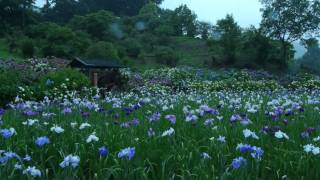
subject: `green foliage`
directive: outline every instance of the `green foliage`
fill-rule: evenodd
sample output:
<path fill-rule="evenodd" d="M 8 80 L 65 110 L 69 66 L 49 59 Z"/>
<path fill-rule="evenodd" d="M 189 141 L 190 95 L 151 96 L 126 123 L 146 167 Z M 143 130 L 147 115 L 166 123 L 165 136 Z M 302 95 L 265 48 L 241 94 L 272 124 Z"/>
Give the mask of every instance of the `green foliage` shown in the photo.
<path fill-rule="evenodd" d="M 271 0 L 270 0 L 261 0 L 263 6 L 262 13 L 263 11 L 261 26 L 264 32 L 271 37 L 276 39 L 280 41 L 282 46 L 282 57 L 279 63 L 283 69 L 287 67 L 288 63 L 292 58 L 289 53 L 287 49 L 290 44 L 291 43 L 302 38 L 306 34 L 315 32 L 320 30 L 320 5 L 319 1 L 300 0 L 298 1 Z"/>
<path fill-rule="evenodd" d="M 49 73 L 40 80 L 39 86 L 43 93 L 44 92 L 46 96 L 54 97 L 61 94 L 69 94 L 73 91 L 78 91 L 82 90 L 82 89 L 90 86 L 90 81 L 88 77 L 76 70 L 70 69 L 62 69 L 57 71 Z"/>
<path fill-rule="evenodd" d="M 21 46 L 21 51 L 23 56 L 27 58 L 33 57 L 35 53 L 35 48 L 33 40 L 29 38 L 25 38 L 27 39 L 23 39 L 20 46 Z"/>
<path fill-rule="evenodd" d="M 161 64 L 167 65 L 167 66 L 171 67 L 175 67 L 177 65 L 179 61 L 179 57 L 173 49 L 168 47 L 157 47 L 155 54 L 156 61 Z"/>
<path fill-rule="evenodd" d="M 299 59 L 298 64 L 300 64 L 301 68 L 304 69 L 315 72 L 316 73 L 320 73 L 320 49 L 318 40 L 313 38 L 304 41 L 304 44 L 307 50 L 307 51 L 302 58 Z"/>
<path fill-rule="evenodd" d="M 111 33 L 111 24 L 116 22 L 116 18 L 111 12 L 105 11 L 101 10 L 103 11 L 101 11 L 83 16 L 75 16 L 70 22 L 70 26 L 75 30 L 81 30 L 87 33 L 93 38 L 100 40 L 104 39 L 109 40 L 112 38 Z"/>
<path fill-rule="evenodd" d="M 235 63 L 236 59 L 236 53 L 239 46 L 239 43 L 241 35 L 241 30 L 237 23 L 235 21 L 232 15 L 227 15 L 225 19 L 222 19 L 218 21 L 216 26 L 214 30 L 216 34 L 217 34 L 221 37 L 217 38 L 219 43 L 222 48 L 222 56 L 224 60 L 224 64 L 231 64 Z"/>
<path fill-rule="evenodd" d="M 127 56 L 131 57 L 136 58 L 138 57 L 142 50 L 140 49 L 142 49 L 141 44 L 135 39 L 131 38 L 124 40 L 124 47 L 126 48 L 126 52 Z"/>
<path fill-rule="evenodd" d="M 14 70 L 6 70 L 0 69 L 0 93 L 0 106 L 4 106 L 11 101 L 14 100 L 15 97 L 18 91 L 18 87 L 22 84 L 20 80 L 18 72 L 17 72 Z"/>
<path fill-rule="evenodd" d="M 109 42 L 105 42 L 101 41 L 90 45 L 86 52 L 86 56 L 89 58 L 107 59 L 114 59 L 118 60 L 119 58 L 117 50 L 113 45 L 113 44 Z"/>
<path fill-rule="evenodd" d="M 298 77 L 294 78 L 296 79 L 294 80 L 288 84 L 288 88 L 293 89 L 310 89 L 308 90 L 320 89 L 320 81 L 319 77 L 317 77 L 313 75 L 306 73 L 302 74 L 299 74 Z"/>
<path fill-rule="evenodd" d="M 194 37 L 196 34 L 196 18 L 197 18 L 196 14 L 191 11 L 186 5 L 182 5 L 177 8 L 174 11 L 171 18 L 171 22 L 174 28 L 175 35 L 179 36 L 186 35 L 190 37 Z"/>
<path fill-rule="evenodd" d="M 35 16 L 34 17 L 35 13 L 32 8 L 35 2 L 35 0 L 1 0 L 0 3 L 0 22 L 1 20 L 0 27 L 0 34 L 10 33 L 10 27 L 13 26 L 18 26 L 23 27 L 30 23 L 34 20 Z"/>
<path fill-rule="evenodd" d="M 71 57 L 69 56 L 81 55 L 86 50 L 90 43 L 89 37 L 85 33 L 81 32 L 76 32 L 72 31 L 72 29 L 52 23 L 39 23 L 41 24 L 31 26 L 28 30 L 27 34 L 30 38 L 34 39 L 35 44 L 41 50 L 42 56 Z"/>

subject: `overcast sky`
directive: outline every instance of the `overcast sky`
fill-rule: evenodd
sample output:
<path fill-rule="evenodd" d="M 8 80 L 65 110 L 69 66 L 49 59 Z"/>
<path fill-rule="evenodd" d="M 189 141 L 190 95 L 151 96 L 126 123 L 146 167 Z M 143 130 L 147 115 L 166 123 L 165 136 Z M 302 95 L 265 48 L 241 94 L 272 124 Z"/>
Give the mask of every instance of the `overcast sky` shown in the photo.
<path fill-rule="evenodd" d="M 165 0 L 161 6 L 161 7 L 166 8 L 173 9 L 177 7 L 182 4 L 185 4 L 193 11 L 198 15 L 198 19 L 209 22 L 215 24 L 217 20 L 224 18 L 228 14 L 232 14 L 237 22 L 242 27 L 248 27 L 251 25 L 258 27 L 261 19 L 261 14 L 260 10 L 261 6 L 259 0 Z"/>

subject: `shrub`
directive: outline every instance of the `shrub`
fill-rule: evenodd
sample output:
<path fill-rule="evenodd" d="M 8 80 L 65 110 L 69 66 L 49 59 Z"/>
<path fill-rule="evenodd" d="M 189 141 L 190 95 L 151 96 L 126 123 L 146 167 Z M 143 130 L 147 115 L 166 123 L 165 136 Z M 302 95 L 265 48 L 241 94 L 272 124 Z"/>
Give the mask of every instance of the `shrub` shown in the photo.
<path fill-rule="evenodd" d="M 24 39 L 23 39 L 20 46 L 22 54 L 24 57 L 29 58 L 34 56 L 35 50 L 34 44 L 32 39 L 26 38 Z"/>
<path fill-rule="evenodd" d="M 319 77 L 310 74 L 304 73 L 306 74 L 300 74 L 296 77 L 295 78 L 288 86 L 290 89 L 311 89 L 309 90 L 316 89 L 320 89 L 320 81 Z"/>
<path fill-rule="evenodd" d="M 171 67 L 175 67 L 178 63 L 179 59 L 179 57 L 174 51 L 174 50 L 168 47 L 159 47 L 156 49 L 155 56 L 156 60 L 158 63 L 167 65 Z"/>
<path fill-rule="evenodd" d="M 45 92 L 45 95 L 50 96 L 57 97 L 62 94 L 70 94 L 71 91 L 79 91 L 83 89 L 85 87 L 89 87 L 90 85 L 90 81 L 87 76 L 76 70 L 70 69 L 66 68 L 68 69 L 62 69 L 58 71 L 49 73 L 41 79 L 40 85 L 41 89 Z"/>
<path fill-rule="evenodd" d="M 22 84 L 20 80 L 19 75 L 16 71 L 12 70 L 0 70 L 0 92 L 0 106 L 4 106 L 8 103 L 13 100 L 17 93 L 18 89 L 18 87 Z"/>
<path fill-rule="evenodd" d="M 44 45 L 42 49 L 42 55 L 46 57 L 52 56 L 59 57 L 63 57 L 65 58 L 70 56 L 69 51 L 69 49 L 70 47 L 66 45 L 62 45 L 52 44 L 50 45 Z"/>
<path fill-rule="evenodd" d="M 113 45 L 114 44 L 107 42 L 101 41 L 96 43 L 95 43 L 89 46 L 89 47 L 86 52 L 86 56 L 89 58 L 95 58 L 108 59 L 108 58 L 117 59 L 118 61 L 119 58 L 117 50 Z"/>
<path fill-rule="evenodd" d="M 127 54 L 129 57 L 138 58 L 138 57 L 141 52 L 141 45 L 137 40 L 133 39 L 128 39 L 125 41 L 125 45 Z"/>

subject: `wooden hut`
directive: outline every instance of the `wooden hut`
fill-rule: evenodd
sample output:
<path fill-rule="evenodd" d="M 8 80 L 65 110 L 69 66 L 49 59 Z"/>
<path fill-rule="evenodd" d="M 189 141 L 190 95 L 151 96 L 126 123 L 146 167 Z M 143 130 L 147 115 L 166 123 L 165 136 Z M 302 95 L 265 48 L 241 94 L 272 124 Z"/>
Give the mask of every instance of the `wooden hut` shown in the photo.
<path fill-rule="evenodd" d="M 87 75 L 90 79 L 92 83 L 95 87 L 108 88 L 109 88 L 115 85 L 119 79 L 117 79 L 117 78 L 119 74 L 119 68 L 123 68 L 117 60 L 109 59 L 86 59 L 74 58 L 69 65 L 70 67 L 79 69 L 81 71 Z"/>

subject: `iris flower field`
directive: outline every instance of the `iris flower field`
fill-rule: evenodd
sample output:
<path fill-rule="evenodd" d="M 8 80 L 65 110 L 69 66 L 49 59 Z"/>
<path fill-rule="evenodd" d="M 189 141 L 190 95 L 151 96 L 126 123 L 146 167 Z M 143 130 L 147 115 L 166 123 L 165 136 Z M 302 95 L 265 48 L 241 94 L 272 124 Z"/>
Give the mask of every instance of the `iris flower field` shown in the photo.
<path fill-rule="evenodd" d="M 237 91 L 229 90 L 211 91 L 192 89 L 185 91 L 176 91 L 160 87 L 152 89 L 140 86 L 139 91 L 111 92 L 103 96 L 98 94 L 83 96 L 73 93 L 54 98 L 45 98 L 41 101 L 27 101 L 18 97 L 10 104 L 8 109 L 1 109 L 0 134 L 0 175 L 9 179 L 319 179 L 320 138 L 319 120 L 320 114 L 320 90 L 296 90 L 280 89 L 272 91 L 263 90 L 249 91 Z"/>

